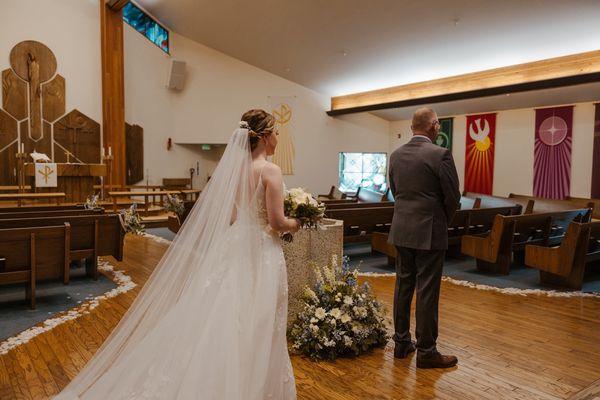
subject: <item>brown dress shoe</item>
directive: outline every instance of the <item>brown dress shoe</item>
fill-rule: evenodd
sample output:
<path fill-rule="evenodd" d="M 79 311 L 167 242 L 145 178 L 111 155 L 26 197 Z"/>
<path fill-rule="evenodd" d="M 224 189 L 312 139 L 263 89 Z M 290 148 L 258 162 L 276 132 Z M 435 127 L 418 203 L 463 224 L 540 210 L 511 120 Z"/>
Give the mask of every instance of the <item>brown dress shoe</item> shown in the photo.
<path fill-rule="evenodd" d="M 436 351 L 436 352 L 429 354 L 417 354 L 417 368 L 450 368 L 456 365 L 458 361 L 457 357 L 448 355 L 443 355 Z"/>
<path fill-rule="evenodd" d="M 394 350 L 394 357 L 397 358 L 401 359 L 405 358 L 411 353 L 415 352 L 416 348 L 414 342 L 409 342 L 411 343 L 401 344 L 403 345 L 396 344 Z"/>

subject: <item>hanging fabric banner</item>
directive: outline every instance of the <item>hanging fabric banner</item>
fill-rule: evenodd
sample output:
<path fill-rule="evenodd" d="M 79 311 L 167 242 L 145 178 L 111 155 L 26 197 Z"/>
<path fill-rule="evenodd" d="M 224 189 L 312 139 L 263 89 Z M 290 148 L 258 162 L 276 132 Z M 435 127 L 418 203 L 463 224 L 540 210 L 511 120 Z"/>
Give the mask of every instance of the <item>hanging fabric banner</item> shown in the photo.
<path fill-rule="evenodd" d="M 440 146 L 451 150 L 452 148 L 453 121 L 453 118 L 451 117 L 449 118 L 443 118 L 439 119 L 440 126 L 440 130 L 435 140 L 435 143 Z"/>
<path fill-rule="evenodd" d="M 535 129 L 534 174 L 533 192 L 535 196 L 552 199 L 563 199 L 570 195 L 571 161 L 572 134 L 573 106 L 536 109 Z"/>
<path fill-rule="evenodd" d="M 281 97 L 275 97 L 271 96 L 270 99 L 271 112 L 275 118 L 279 134 L 278 139 L 278 144 L 272 158 L 272 162 L 280 166 L 284 175 L 294 175 L 295 150 L 294 129 L 294 115 L 295 97 L 291 96 Z"/>
<path fill-rule="evenodd" d="M 600 199 L 600 102 L 595 105 L 595 115 L 594 136 L 593 159 L 592 176 L 592 180 L 591 197 L 596 199 Z"/>
<path fill-rule="evenodd" d="M 465 169 L 465 191 L 491 195 L 493 187 L 494 159 L 496 119 L 496 113 L 484 114 L 467 116 L 467 123 Z"/>

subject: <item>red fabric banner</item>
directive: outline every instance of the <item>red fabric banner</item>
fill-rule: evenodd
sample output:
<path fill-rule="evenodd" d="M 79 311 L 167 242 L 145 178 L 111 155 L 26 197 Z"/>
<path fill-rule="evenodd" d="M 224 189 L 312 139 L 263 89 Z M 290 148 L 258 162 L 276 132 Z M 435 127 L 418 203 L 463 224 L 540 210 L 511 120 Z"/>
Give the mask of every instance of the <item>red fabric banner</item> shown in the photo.
<path fill-rule="evenodd" d="M 600 199 L 600 103 L 595 105 L 595 114 L 594 137 L 593 161 L 592 174 L 592 180 L 591 197 L 593 198 Z"/>
<path fill-rule="evenodd" d="M 493 185 L 494 159 L 496 118 L 496 113 L 484 114 L 467 116 L 467 123 L 465 169 L 465 191 L 492 195 Z"/>
<path fill-rule="evenodd" d="M 535 130 L 534 163 L 534 178 L 533 191 L 535 196 L 552 199 L 563 199 L 570 195 L 571 163 L 573 112 L 573 106 L 536 109 Z"/>

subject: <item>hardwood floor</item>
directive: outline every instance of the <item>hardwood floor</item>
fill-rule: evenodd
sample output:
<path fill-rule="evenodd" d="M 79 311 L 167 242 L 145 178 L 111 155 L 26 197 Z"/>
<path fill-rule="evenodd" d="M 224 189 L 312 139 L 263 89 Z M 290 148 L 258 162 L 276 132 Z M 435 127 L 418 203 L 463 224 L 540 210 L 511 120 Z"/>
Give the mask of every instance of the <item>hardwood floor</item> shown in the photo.
<path fill-rule="evenodd" d="M 415 356 L 402 360 L 393 359 L 393 344 L 359 358 L 316 363 L 299 356 L 292 356 L 299 399 L 564 399 L 581 394 L 578 398 L 593 399 L 600 389 L 597 381 L 600 377 L 600 298 L 555 298 L 544 296 L 507 295 L 468 288 L 443 282 L 440 306 L 439 350 L 457 355 L 460 365 L 450 370 L 417 370 Z M 135 289 L 103 302 L 89 314 L 61 325 L 0 357 L 0 399 L 45 399 L 55 394 L 72 379 L 96 350 L 130 304 L 160 258 L 166 246 L 146 238 L 129 236 L 126 241 L 125 258 L 122 263 L 110 262 L 125 272 L 139 285 Z M 389 277 L 369 278 L 375 292 L 391 311 L 394 280 Z"/>

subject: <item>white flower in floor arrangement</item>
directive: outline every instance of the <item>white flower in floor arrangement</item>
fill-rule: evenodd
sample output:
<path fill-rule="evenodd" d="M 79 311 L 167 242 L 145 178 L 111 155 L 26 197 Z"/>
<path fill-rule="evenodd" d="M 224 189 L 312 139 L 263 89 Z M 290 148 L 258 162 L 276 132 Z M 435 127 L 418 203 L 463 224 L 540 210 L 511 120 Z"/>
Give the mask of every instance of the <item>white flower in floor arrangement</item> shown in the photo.
<path fill-rule="evenodd" d="M 358 270 L 351 271 L 346 256 L 340 266 L 334 255 L 330 265 L 321 267 L 315 266 L 316 284 L 314 288 L 306 288 L 303 297 L 303 307 L 290 329 L 289 335 L 294 351 L 315 359 L 334 359 L 341 356 L 354 356 L 359 355 L 375 347 L 384 347 L 389 338 L 388 334 L 384 307 L 373 295 L 368 284 L 357 285 Z"/>

